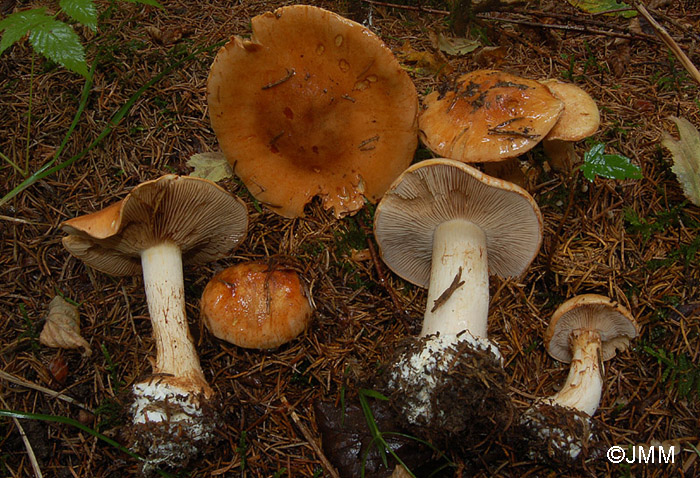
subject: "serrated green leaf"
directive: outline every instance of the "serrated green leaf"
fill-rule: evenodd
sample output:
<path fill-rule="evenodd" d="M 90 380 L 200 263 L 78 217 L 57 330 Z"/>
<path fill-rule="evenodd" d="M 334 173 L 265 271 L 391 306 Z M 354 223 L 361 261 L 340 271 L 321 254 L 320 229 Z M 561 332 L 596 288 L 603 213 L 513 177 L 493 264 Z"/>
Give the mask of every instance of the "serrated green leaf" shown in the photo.
<path fill-rule="evenodd" d="M 136 3 L 141 4 L 158 7 L 159 8 L 164 8 L 158 1 L 154 0 L 125 0 L 131 3 Z"/>
<path fill-rule="evenodd" d="M 192 155 L 186 164 L 195 170 L 189 175 L 196 177 L 207 179 L 214 182 L 227 178 L 232 177 L 233 171 L 230 165 L 223 154 L 219 152 L 210 152 L 206 153 L 200 153 Z"/>
<path fill-rule="evenodd" d="M 84 49 L 77 34 L 73 30 L 70 26 L 58 20 L 51 19 L 51 21 L 43 23 L 32 28 L 29 38 L 30 43 L 35 50 L 39 53 L 61 65 L 69 70 L 87 77 L 88 73 L 88 67 L 85 58 Z"/>
<path fill-rule="evenodd" d="M 633 10 L 631 6 L 618 0 L 567 0 L 570 4 L 579 9 L 588 13 L 597 14 L 602 14 L 611 11 L 613 11 L 610 15 L 621 16 L 625 18 L 631 18 L 636 16 L 637 12 Z M 630 9 L 626 11 L 615 11 L 616 10 L 624 9 L 626 8 Z"/>
<path fill-rule="evenodd" d="M 96 32 L 98 17 L 97 10 L 92 0 L 60 0 L 59 4 L 64 13 L 65 13 L 75 21 L 86 26 Z"/>
<path fill-rule="evenodd" d="M 641 170 L 638 166 L 632 164 L 630 159 L 624 156 L 615 154 L 604 154 L 605 145 L 597 141 L 584 155 L 584 162 L 580 169 L 588 181 L 593 181 L 596 175 L 611 179 L 639 179 L 642 177 Z"/>
<path fill-rule="evenodd" d="M 680 138 L 679 140 L 675 140 L 668 134 L 664 132 L 662 141 L 662 145 L 672 153 L 673 159 L 673 163 L 672 170 L 676 176 L 681 185 L 685 195 L 693 204 L 700 206 L 700 133 L 690 122 L 683 118 L 671 117 L 678 129 Z"/>
<path fill-rule="evenodd" d="M 0 21 L 0 30 L 5 30 L 0 41 L 0 54 L 19 40 L 31 30 L 40 25 L 52 21 L 54 17 L 46 16 L 44 7 L 20 12 L 13 13 Z"/>

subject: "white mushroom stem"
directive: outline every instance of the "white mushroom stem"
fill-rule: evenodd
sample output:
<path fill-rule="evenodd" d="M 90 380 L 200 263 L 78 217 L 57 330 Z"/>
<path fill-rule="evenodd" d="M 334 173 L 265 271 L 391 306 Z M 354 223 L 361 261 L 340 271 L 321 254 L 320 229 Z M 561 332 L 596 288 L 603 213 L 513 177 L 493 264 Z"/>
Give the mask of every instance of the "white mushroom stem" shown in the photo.
<path fill-rule="evenodd" d="M 479 344 L 491 345 L 487 338 L 487 325 L 489 301 L 489 282 L 486 237 L 482 229 L 470 221 L 459 219 L 455 219 L 443 223 L 436 228 L 433 238 L 432 262 L 428 296 L 421 337 L 438 333 L 442 336 L 456 336 L 466 330 Z"/>
<path fill-rule="evenodd" d="M 567 379 L 560 391 L 547 399 L 551 403 L 577 410 L 592 416 L 598 408 L 601 399 L 603 383 L 600 354 L 601 346 L 601 339 L 598 330 L 579 329 L 571 332 L 570 341 L 572 349 L 572 358 Z"/>
<path fill-rule="evenodd" d="M 212 392 L 203 374 L 197 353 L 190 335 L 186 315 L 183 270 L 181 250 L 175 243 L 165 242 L 146 249 L 141 253 L 141 259 L 145 288 L 156 348 L 156 361 L 154 367 L 154 374 L 171 377 L 168 381 L 184 390 L 195 392 L 203 392 L 208 396 Z"/>

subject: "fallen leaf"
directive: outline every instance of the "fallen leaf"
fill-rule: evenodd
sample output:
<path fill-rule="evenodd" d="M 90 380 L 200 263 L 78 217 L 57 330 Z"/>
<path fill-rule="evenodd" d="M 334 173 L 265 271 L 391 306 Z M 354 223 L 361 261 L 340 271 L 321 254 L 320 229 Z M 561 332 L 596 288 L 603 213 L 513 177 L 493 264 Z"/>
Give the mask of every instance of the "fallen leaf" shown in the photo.
<path fill-rule="evenodd" d="M 186 164 L 195 170 L 189 176 L 203 178 L 214 182 L 234 176 L 232 168 L 222 152 L 208 152 L 206 153 L 200 153 L 192 155 Z"/>
<path fill-rule="evenodd" d="M 609 11 L 612 11 L 611 15 L 621 16 L 625 18 L 630 18 L 636 16 L 637 12 L 629 5 L 623 2 L 616 0 L 567 0 L 571 5 L 579 9 L 588 13 L 597 14 L 605 13 Z M 622 9 L 630 9 L 628 10 L 620 10 Z"/>
<path fill-rule="evenodd" d="M 409 41 L 405 41 L 396 54 L 406 63 L 413 64 L 418 69 L 419 73 L 434 76 L 441 76 L 451 73 L 452 69 L 444 59 L 434 53 L 426 51 L 416 51 L 411 45 Z"/>
<path fill-rule="evenodd" d="M 673 159 L 673 163 L 672 170 L 675 174 L 683 189 L 685 196 L 695 205 L 700 206 L 700 133 L 687 119 L 671 116 L 670 118 L 676 125 L 679 133 L 680 139 L 676 140 L 667 133 L 663 133 L 662 145 L 672 153 Z"/>
<path fill-rule="evenodd" d="M 478 51 L 474 56 L 474 61 L 482 67 L 492 67 L 500 65 L 504 61 L 507 51 L 506 47 L 500 46 L 485 46 Z"/>
<path fill-rule="evenodd" d="M 89 356 L 91 352 L 89 344 L 80 334 L 79 317 L 78 308 L 64 300 L 61 296 L 56 296 L 50 303 L 46 321 L 39 338 L 40 343 L 49 347 L 68 349 L 84 348 L 84 354 Z"/>
<path fill-rule="evenodd" d="M 440 33 L 438 36 L 438 46 L 440 50 L 449 55 L 458 56 L 464 55 L 472 52 L 477 49 L 480 45 L 479 41 L 463 38 L 447 37 Z"/>

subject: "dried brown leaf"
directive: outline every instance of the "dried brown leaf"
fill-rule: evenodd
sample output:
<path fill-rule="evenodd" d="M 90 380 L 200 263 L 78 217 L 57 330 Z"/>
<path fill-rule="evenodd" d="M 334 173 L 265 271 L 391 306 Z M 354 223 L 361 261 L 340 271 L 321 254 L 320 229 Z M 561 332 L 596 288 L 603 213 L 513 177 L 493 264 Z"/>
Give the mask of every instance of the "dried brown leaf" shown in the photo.
<path fill-rule="evenodd" d="M 49 309 L 45 324 L 39 338 L 40 343 L 49 347 L 68 349 L 83 348 L 85 355 L 90 355 L 91 351 L 89 343 L 80 335 L 79 317 L 78 308 L 64 300 L 61 296 L 57 296 L 49 303 Z"/>

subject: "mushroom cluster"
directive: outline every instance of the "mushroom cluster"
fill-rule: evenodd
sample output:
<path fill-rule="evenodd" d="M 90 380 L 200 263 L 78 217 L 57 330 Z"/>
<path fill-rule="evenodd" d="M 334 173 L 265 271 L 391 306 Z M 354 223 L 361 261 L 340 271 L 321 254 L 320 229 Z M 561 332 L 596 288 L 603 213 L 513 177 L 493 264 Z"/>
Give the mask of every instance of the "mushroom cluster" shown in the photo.
<path fill-rule="evenodd" d="M 488 339 L 489 273 L 507 277 L 521 275 L 535 257 L 541 244 L 542 220 L 539 209 L 530 195 L 520 187 L 486 175 L 463 163 L 446 158 L 421 161 L 407 169 L 395 182 L 378 205 L 375 215 L 374 231 L 383 261 L 398 275 L 413 284 L 429 288 L 422 329 L 419 337 L 395 358 L 387 370 L 386 386 L 408 424 L 455 433 L 475 429 L 494 430 L 494 422 L 504 427 L 512 418 L 503 378 L 500 353 L 496 345 Z M 485 401 L 494 405 L 490 416 L 472 408 Z"/>
<path fill-rule="evenodd" d="M 455 82 L 448 83 L 426 96 L 419 118 L 419 131 L 422 142 L 436 154 L 468 163 L 484 163 L 484 172 L 521 183 L 522 179 L 517 158 L 541 142 L 545 151 L 559 169 L 569 169 L 574 162 L 573 143 L 592 135 L 598 129 L 600 118 L 595 101 L 581 88 L 573 84 L 552 79 L 539 81 L 524 78 L 498 70 L 477 70 L 460 76 Z"/>
<path fill-rule="evenodd" d="M 100 211 L 65 221 L 61 227 L 68 235 L 63 238 L 63 245 L 71 254 L 93 268 L 110 275 L 125 276 L 142 273 L 152 327 L 156 353 L 152 375 L 132 386 L 134 399 L 131 407 L 134 447 L 148 454 L 147 467 L 163 463 L 174 465 L 186 463 L 205 444 L 213 440 L 216 423 L 216 409 L 210 404 L 213 392 L 204 375 L 189 331 L 185 307 L 183 264 L 203 264 L 220 258 L 235 248 L 246 235 L 248 221 L 247 208 L 242 201 L 208 180 L 184 176 L 168 175 L 139 184 L 122 200 Z"/>

